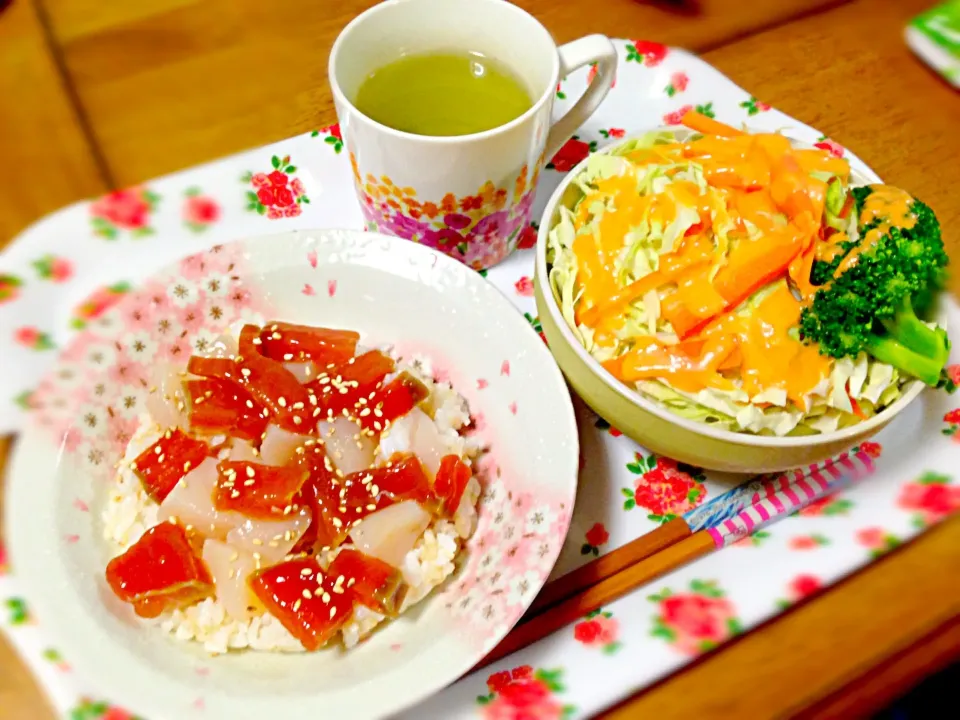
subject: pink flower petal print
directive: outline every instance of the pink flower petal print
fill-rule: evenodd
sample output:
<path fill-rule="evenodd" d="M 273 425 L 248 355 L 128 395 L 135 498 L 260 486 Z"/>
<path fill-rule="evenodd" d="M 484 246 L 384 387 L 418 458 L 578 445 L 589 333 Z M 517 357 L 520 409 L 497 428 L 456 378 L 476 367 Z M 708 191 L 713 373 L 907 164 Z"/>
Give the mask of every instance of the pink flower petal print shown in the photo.
<path fill-rule="evenodd" d="M 327 292 L 329 297 L 334 297 L 337 291 L 337 280 L 329 280 L 327 284 Z"/>
<path fill-rule="evenodd" d="M 518 411 L 518 407 L 516 402 L 511 402 L 509 406 L 508 407 L 512 415 L 517 415 Z"/>
<path fill-rule="evenodd" d="M 518 295 L 525 297 L 534 297 L 534 285 L 532 279 L 527 276 L 522 276 L 515 284 L 515 289 Z"/>
<path fill-rule="evenodd" d="M 309 263 L 312 268 L 316 268 L 318 263 L 318 258 L 317 254 L 315 250 L 312 250 L 307 253 L 307 258 Z"/>
<path fill-rule="evenodd" d="M 482 390 L 488 387 L 489 384 L 487 380 L 481 378 L 477 380 L 477 389 Z"/>
<path fill-rule="evenodd" d="M 305 284 L 301 292 L 307 296 L 316 296 L 316 291 L 311 284 Z"/>
<path fill-rule="evenodd" d="M 509 360 L 504 360 L 501 365 L 500 370 L 500 374 L 503 376 L 509 376 L 511 371 L 510 364 Z"/>

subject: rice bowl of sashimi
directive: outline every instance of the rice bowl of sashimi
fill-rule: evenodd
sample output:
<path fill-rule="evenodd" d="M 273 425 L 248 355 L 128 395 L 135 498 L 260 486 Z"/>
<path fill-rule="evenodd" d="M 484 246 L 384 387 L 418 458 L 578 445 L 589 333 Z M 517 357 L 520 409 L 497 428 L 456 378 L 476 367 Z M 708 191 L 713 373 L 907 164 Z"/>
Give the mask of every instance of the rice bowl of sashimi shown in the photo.
<path fill-rule="evenodd" d="M 114 702 L 144 716 L 189 718 L 197 713 L 252 719 L 271 711 L 293 718 L 331 712 L 356 718 L 390 715 L 456 679 L 484 656 L 521 616 L 552 568 L 568 527 L 576 489 L 577 437 L 569 395 L 548 351 L 504 297 L 471 270 L 421 247 L 369 233 L 321 231 L 291 233 L 216 247 L 154 277 L 70 345 L 34 395 L 29 425 L 16 448 L 8 492 L 10 552 L 38 618 L 67 656 Z M 374 680 L 377 693 L 361 689 Z"/>

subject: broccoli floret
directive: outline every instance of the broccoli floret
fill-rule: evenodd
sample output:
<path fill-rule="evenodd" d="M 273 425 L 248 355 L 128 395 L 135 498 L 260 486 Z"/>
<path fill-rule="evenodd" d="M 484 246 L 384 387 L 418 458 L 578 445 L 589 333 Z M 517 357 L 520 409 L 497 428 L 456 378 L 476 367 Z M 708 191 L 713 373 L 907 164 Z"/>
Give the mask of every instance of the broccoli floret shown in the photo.
<path fill-rule="evenodd" d="M 916 221 L 911 228 L 899 227 L 898 218 L 876 218 L 858 227 L 859 239 L 827 274 L 824 268 L 818 272 L 826 275 L 811 302 L 801 313 L 800 332 L 804 340 L 818 343 L 821 354 L 836 357 L 855 357 L 862 351 L 932 386 L 943 385 L 944 370 L 949 354 L 949 341 L 943 328 L 930 327 L 918 317 L 917 310 L 924 312 L 930 309 L 937 293 L 942 287 L 948 258 L 943 245 L 938 221 L 928 206 L 914 198 L 908 208 Z M 873 187 L 854 188 L 858 216 Z"/>

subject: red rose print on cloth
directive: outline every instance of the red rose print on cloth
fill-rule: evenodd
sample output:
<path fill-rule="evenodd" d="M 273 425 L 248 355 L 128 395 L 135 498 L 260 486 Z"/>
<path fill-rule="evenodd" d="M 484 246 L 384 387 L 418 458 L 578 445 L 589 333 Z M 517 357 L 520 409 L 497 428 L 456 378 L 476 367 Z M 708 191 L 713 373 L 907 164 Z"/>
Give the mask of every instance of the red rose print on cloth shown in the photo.
<path fill-rule="evenodd" d="M 542 330 L 542 326 L 537 316 L 534 316 L 525 311 L 524 316 L 538 334 L 542 340 L 546 343 L 546 339 L 544 334 Z"/>
<path fill-rule="evenodd" d="M 10 626 L 19 626 L 33 624 L 33 618 L 25 602 L 22 598 L 14 597 L 5 598 L 2 606 L 5 611 L 6 620 Z M 1 620 L 5 615 L 0 615 Z"/>
<path fill-rule="evenodd" d="M 607 543 L 609 539 L 609 534 L 602 522 L 596 522 L 585 534 L 585 542 L 581 548 L 581 554 L 585 555 L 592 554 L 599 557 L 599 547 Z"/>
<path fill-rule="evenodd" d="M 818 547 L 830 544 L 829 538 L 819 534 L 811 534 L 809 535 L 802 535 L 791 537 L 787 544 L 791 549 L 801 551 L 814 549 Z"/>
<path fill-rule="evenodd" d="M 562 704 L 556 696 L 564 692 L 564 686 L 562 682 L 563 670 L 558 668 L 550 670 L 540 669 L 534 670 L 531 666 L 525 665 L 490 675 L 487 680 L 488 694 L 477 697 L 481 717 L 485 720 L 560 720 L 576 711 L 573 706 Z"/>
<path fill-rule="evenodd" d="M 578 136 L 575 136 L 566 142 L 551 160 L 546 167 L 561 172 L 567 172 L 571 170 L 597 148 L 596 142 L 592 142 L 588 143 L 580 140 Z"/>
<path fill-rule="evenodd" d="M 618 640 L 620 632 L 619 622 L 613 617 L 612 613 L 600 610 L 596 610 L 588 614 L 584 620 L 577 623 L 574 627 L 574 639 L 588 647 L 600 648 L 604 654 L 613 654 L 622 648 L 622 643 Z"/>
<path fill-rule="evenodd" d="M 70 279 L 74 273 L 73 263 L 69 260 L 65 258 L 48 254 L 36 260 L 31 263 L 37 273 L 39 278 L 57 283 L 63 283 Z"/>
<path fill-rule="evenodd" d="M 74 309 L 70 323 L 73 328 L 82 329 L 91 321 L 102 316 L 108 310 L 118 303 L 131 289 L 131 285 L 126 282 L 120 282 L 112 285 L 103 287 L 96 290 Z"/>
<path fill-rule="evenodd" d="M 533 248 L 536 244 L 539 224 L 533 220 L 529 225 L 525 226 L 519 234 L 516 249 L 520 250 Z"/>
<path fill-rule="evenodd" d="M 144 720 L 118 707 L 110 705 L 102 701 L 97 701 L 87 698 L 81 698 L 80 702 L 70 711 L 69 716 L 72 720 Z"/>
<path fill-rule="evenodd" d="M 664 125 L 680 125 L 685 114 L 695 108 L 691 105 L 685 105 L 675 111 L 664 115 L 662 120 Z"/>
<path fill-rule="evenodd" d="M 818 499 L 798 511 L 798 514 L 802 516 L 830 516 L 847 515 L 853 507 L 853 502 L 845 498 L 840 498 L 835 494 L 831 494 Z"/>
<path fill-rule="evenodd" d="M 322 136 L 325 143 L 331 146 L 337 155 L 343 150 L 343 141 L 341 131 L 339 124 L 332 125 L 312 132 L 310 137 L 318 137 Z"/>
<path fill-rule="evenodd" d="M 735 608 L 713 580 L 691 580 L 689 592 L 674 593 L 669 587 L 647 598 L 658 605 L 658 614 L 654 617 L 651 635 L 664 639 L 676 650 L 686 655 L 693 656 L 711 650 L 726 640 L 742 631 L 742 626 L 737 617 Z"/>
<path fill-rule="evenodd" d="M 562 88 L 563 79 L 559 82 L 558 82 L 555 90 L 555 94 L 556 98 L 562 100 L 566 99 L 566 95 Z"/>
<path fill-rule="evenodd" d="M 856 532 L 855 539 L 858 544 L 868 549 L 873 558 L 878 558 L 901 544 L 900 539 L 894 535 L 877 526 L 862 529 Z"/>
<path fill-rule="evenodd" d="M 189 188 L 185 193 L 185 198 L 182 210 L 182 218 L 185 226 L 194 232 L 202 232 L 220 219 L 222 212 L 219 204 L 212 198 L 203 194 L 199 188 Z"/>
<path fill-rule="evenodd" d="M 844 148 L 838 143 L 822 135 L 814 145 L 816 147 L 829 152 L 836 157 L 841 158 L 844 156 Z"/>
<path fill-rule="evenodd" d="M 666 45 L 646 40 L 633 40 L 626 46 L 627 54 L 626 60 L 629 62 L 637 62 L 649 67 L 655 67 L 662 63 L 668 54 L 669 50 Z"/>
<path fill-rule="evenodd" d="M 533 280 L 528 276 L 522 276 L 514 285 L 517 294 L 524 297 L 534 297 L 534 287 Z"/>
<path fill-rule="evenodd" d="M 677 94 L 683 92 L 687 87 L 689 83 L 689 78 L 687 74 L 683 72 L 676 72 L 670 76 L 669 83 L 665 89 L 665 92 L 668 97 L 673 97 Z"/>
<path fill-rule="evenodd" d="M 91 203 L 89 210 L 94 234 L 109 240 L 117 239 L 122 231 L 128 231 L 133 238 L 151 235 L 154 231 L 150 224 L 150 216 L 155 210 L 161 199 L 159 195 L 145 188 L 137 186 L 128 189 L 114 191 L 103 196 Z"/>
<path fill-rule="evenodd" d="M 960 509 L 960 485 L 952 485 L 952 477 L 927 471 L 919 479 L 904 484 L 897 501 L 898 508 L 914 512 L 913 521 L 915 526 L 923 528 L 938 522 Z"/>
<path fill-rule="evenodd" d="M 947 424 L 942 430 L 943 434 L 954 439 L 955 441 L 960 442 L 960 407 L 947 412 L 942 419 Z"/>
<path fill-rule="evenodd" d="M 611 128 L 607 129 L 603 129 L 599 130 L 599 134 L 606 139 L 616 139 L 623 138 L 626 133 L 625 129 L 621 128 Z"/>
<path fill-rule="evenodd" d="M 777 601 L 777 605 L 782 609 L 786 609 L 795 603 L 819 592 L 823 585 L 822 581 L 817 576 L 810 574 L 799 574 L 787 586 L 787 597 Z"/>
<path fill-rule="evenodd" d="M 587 85 L 591 84 L 598 75 L 598 67 L 597 63 L 592 63 L 588 72 L 587 79 Z M 611 89 L 616 87 L 616 73 L 614 70 L 614 76 L 613 80 L 611 84 Z"/>
<path fill-rule="evenodd" d="M 23 326 L 16 329 L 13 334 L 13 339 L 15 343 L 19 345 L 35 351 L 40 351 L 51 350 L 55 348 L 55 344 L 48 334 L 32 326 Z"/>
<path fill-rule="evenodd" d="M 247 210 L 263 215 L 270 219 L 276 219 L 299 216 L 302 212 L 301 205 L 310 203 L 301 179 L 289 177 L 297 171 L 297 167 L 289 163 L 291 159 L 289 155 L 284 157 L 272 156 L 271 163 L 273 170 L 268 173 L 247 173 L 240 179 L 254 188 L 247 191 Z"/>
<path fill-rule="evenodd" d="M 751 117 L 760 113 L 768 111 L 771 109 L 769 105 L 760 101 L 751 96 L 748 100 L 744 101 L 739 104 L 740 107 L 746 109 L 748 116 Z"/>
<path fill-rule="evenodd" d="M 600 430 L 607 432 L 613 437 L 621 437 L 623 433 L 611 425 L 604 418 L 597 417 L 595 423 L 595 427 Z"/>
<path fill-rule="evenodd" d="M 22 280 L 18 277 L 14 275 L 5 273 L 0 273 L 0 304 L 13 301 L 19 296 L 19 289 L 22 285 Z"/>
<path fill-rule="evenodd" d="M 707 491 L 703 483 L 705 477 L 701 469 L 678 463 L 671 459 L 654 455 L 644 456 L 640 453 L 635 453 L 635 460 L 626 466 L 631 473 L 639 476 L 635 482 L 634 488 L 622 488 L 621 492 L 625 496 L 624 511 L 638 507 L 648 510 L 648 519 L 661 523 L 667 522 L 700 505 L 705 499 Z"/>
<path fill-rule="evenodd" d="M 60 672 L 67 672 L 71 671 L 71 667 L 57 650 L 53 648 L 47 648 L 42 653 L 43 658 L 54 665 Z"/>

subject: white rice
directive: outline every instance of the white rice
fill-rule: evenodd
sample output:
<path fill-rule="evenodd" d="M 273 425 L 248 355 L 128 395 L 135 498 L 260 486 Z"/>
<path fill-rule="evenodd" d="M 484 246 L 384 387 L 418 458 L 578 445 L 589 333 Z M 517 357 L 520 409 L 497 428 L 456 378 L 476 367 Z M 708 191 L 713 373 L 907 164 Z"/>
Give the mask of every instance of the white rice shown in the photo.
<path fill-rule="evenodd" d="M 179 640 L 200 642 L 211 655 L 244 649 L 280 652 L 303 652 L 303 646 L 269 612 L 243 622 L 228 617 L 220 601 L 209 598 L 195 605 L 165 613 L 151 622 Z M 476 505 L 482 489 L 475 475 L 466 488 L 466 500 L 452 521 L 435 520 L 404 559 L 401 572 L 409 589 L 401 607 L 402 613 L 422 600 L 454 572 L 456 559 L 464 541 L 470 537 L 476 527 Z M 130 465 L 135 458 L 161 436 L 163 430 L 145 413 L 119 465 L 113 488 L 102 513 L 104 538 L 116 545 L 117 554 L 134 544 L 146 530 L 157 524 L 158 504 L 148 497 Z M 398 360 L 398 370 L 410 372 L 428 387 L 430 395 L 425 411 L 431 416 L 443 440 L 446 452 L 460 455 L 467 464 L 473 464 L 482 449 L 472 435 L 461 435 L 459 431 L 471 423 L 467 401 L 447 383 L 434 382 L 430 362 L 418 355 L 408 365 Z M 352 647 L 369 634 L 386 617 L 364 607 L 356 606 L 352 619 L 341 630 L 345 648 Z M 332 551 L 326 559 L 331 561 L 337 551 Z"/>

